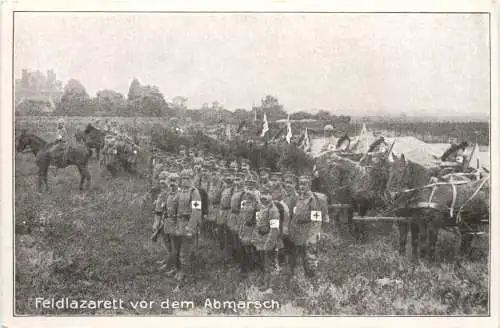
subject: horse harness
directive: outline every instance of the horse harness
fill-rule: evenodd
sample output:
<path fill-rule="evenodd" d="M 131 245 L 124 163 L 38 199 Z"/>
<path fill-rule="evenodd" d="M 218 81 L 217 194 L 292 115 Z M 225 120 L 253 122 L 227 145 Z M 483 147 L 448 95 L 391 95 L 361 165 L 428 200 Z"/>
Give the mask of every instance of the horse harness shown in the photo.
<path fill-rule="evenodd" d="M 439 182 L 435 182 L 424 186 L 419 188 L 415 188 L 403 190 L 403 192 L 410 192 L 432 187 L 428 200 L 425 202 L 419 202 L 414 205 L 410 206 L 410 208 L 430 208 L 442 211 L 449 211 L 450 218 L 453 218 L 455 213 L 456 215 L 457 223 L 462 223 L 461 214 L 466 204 L 476 197 L 479 192 L 483 187 L 489 178 L 489 176 L 485 178 L 471 196 L 459 207 L 456 212 L 455 209 L 457 198 L 457 185 L 468 184 L 471 181 L 461 181 Z M 434 196 L 436 191 L 438 187 L 443 185 L 449 185 L 452 190 L 452 201 L 451 205 L 449 209 L 445 207 L 445 206 L 433 201 Z M 436 180 L 431 179 L 432 182 Z"/>

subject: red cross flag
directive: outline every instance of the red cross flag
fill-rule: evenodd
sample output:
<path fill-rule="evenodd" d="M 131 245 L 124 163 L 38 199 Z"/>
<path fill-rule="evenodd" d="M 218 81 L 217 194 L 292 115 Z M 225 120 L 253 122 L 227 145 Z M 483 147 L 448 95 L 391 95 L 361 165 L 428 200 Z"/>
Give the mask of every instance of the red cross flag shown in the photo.
<path fill-rule="evenodd" d="M 320 211 L 311 211 L 311 221 L 320 222 L 322 221 L 322 212 Z"/>

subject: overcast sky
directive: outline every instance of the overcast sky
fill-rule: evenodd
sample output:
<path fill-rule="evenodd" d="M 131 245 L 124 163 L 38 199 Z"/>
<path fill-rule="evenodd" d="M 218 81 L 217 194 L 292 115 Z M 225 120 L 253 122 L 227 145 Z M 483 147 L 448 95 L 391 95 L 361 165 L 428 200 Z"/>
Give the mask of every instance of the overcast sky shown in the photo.
<path fill-rule="evenodd" d="M 137 76 L 142 84 L 156 84 L 166 97 L 185 96 L 191 108 L 217 100 L 230 109 L 250 107 L 266 94 L 276 95 L 288 111 L 319 108 L 356 115 L 384 112 L 396 114 L 404 112 L 437 115 L 489 114 L 489 48 L 488 15 L 441 14 L 192 14 L 63 13 L 15 13 L 15 75 L 19 77 L 22 68 L 46 70 L 51 68 L 65 84 L 70 77 L 80 80 L 92 96 L 100 89 L 113 89 L 126 95 L 132 78 Z"/>

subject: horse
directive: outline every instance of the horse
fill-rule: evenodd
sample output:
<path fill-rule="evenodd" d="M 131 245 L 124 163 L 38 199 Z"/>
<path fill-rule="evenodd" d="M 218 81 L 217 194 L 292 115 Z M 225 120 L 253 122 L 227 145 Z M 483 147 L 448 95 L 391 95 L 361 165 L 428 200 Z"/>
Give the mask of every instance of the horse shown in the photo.
<path fill-rule="evenodd" d="M 80 143 L 84 144 L 85 142 L 85 134 L 83 130 L 78 129 L 76 133 L 75 134 L 75 140 Z"/>
<path fill-rule="evenodd" d="M 365 230 L 362 225 L 353 222 L 354 211 L 357 211 L 359 216 L 365 216 L 369 210 L 373 210 L 385 207 L 387 203 L 384 196 L 383 189 L 386 184 L 389 173 L 389 167 L 387 163 L 387 154 L 383 153 L 379 154 L 367 155 L 359 162 L 354 161 L 347 158 L 335 155 L 330 155 L 327 161 L 317 163 L 318 175 L 318 191 L 325 193 L 328 197 L 329 204 L 338 203 L 349 205 L 347 216 L 349 229 L 356 239 L 362 241 L 366 238 Z M 339 219 L 339 213 L 335 213 L 333 216 L 337 222 Z"/>
<path fill-rule="evenodd" d="M 401 256 L 405 255 L 408 228 L 411 232 L 412 254 L 413 259 L 422 258 L 434 259 L 438 230 L 445 228 L 458 228 L 461 236 L 460 254 L 470 253 L 471 233 L 477 232 L 481 222 L 489 220 L 489 183 L 484 179 L 470 182 L 466 181 L 457 181 L 430 183 L 435 171 L 431 169 L 427 169 L 416 163 L 406 160 L 402 154 L 400 159 L 395 159 L 390 168 L 389 179 L 386 186 L 386 190 L 389 195 L 397 215 L 407 217 L 408 221 L 402 221 L 398 224 L 399 230 L 399 252 Z M 460 207 L 457 211 L 455 207 Z"/>
<path fill-rule="evenodd" d="M 89 123 L 83 131 L 85 136 L 84 138 L 84 142 L 88 149 L 95 149 L 96 153 L 96 158 L 99 162 L 101 149 L 105 148 L 104 147 L 106 133 L 96 128 Z"/>
<path fill-rule="evenodd" d="M 434 172 L 417 163 L 407 160 L 402 153 L 400 158 L 393 158 L 389 171 L 389 176 L 385 190 L 385 194 L 396 210 L 395 214 L 407 217 L 412 214 L 403 209 L 406 201 L 408 201 L 409 194 L 402 191 L 428 184 L 434 173 Z M 398 222 L 399 238 L 399 252 L 402 257 L 406 251 L 407 234 L 411 231 L 411 238 L 413 259 L 417 257 L 419 238 L 419 231 L 425 231 L 427 228 L 424 220 L 411 220 L 407 221 L 402 221 Z"/>
<path fill-rule="evenodd" d="M 80 182 L 80 190 L 83 190 L 83 187 L 85 180 L 89 189 L 91 177 L 88 168 L 88 161 L 93 152 L 89 149 L 85 149 L 74 147 L 70 147 L 68 150 L 67 159 L 65 162 L 63 159 L 64 152 L 58 150 L 54 151 L 50 150 L 54 146 L 56 142 L 48 143 L 42 138 L 30 133 L 23 131 L 17 140 L 16 151 L 20 152 L 24 151 L 29 145 L 35 157 L 35 162 L 38 168 L 38 189 L 40 192 L 44 183 L 47 192 L 48 190 L 48 169 L 51 164 L 59 168 L 64 168 L 73 165 L 77 166 L 81 177 Z"/>
<path fill-rule="evenodd" d="M 137 164 L 140 150 L 138 146 L 131 146 L 122 145 L 118 146 L 113 146 L 108 149 L 109 154 L 106 154 L 106 160 L 104 164 L 107 169 L 111 174 L 113 178 L 116 177 L 120 167 L 130 174 L 135 175 L 138 173 L 137 168 Z"/>

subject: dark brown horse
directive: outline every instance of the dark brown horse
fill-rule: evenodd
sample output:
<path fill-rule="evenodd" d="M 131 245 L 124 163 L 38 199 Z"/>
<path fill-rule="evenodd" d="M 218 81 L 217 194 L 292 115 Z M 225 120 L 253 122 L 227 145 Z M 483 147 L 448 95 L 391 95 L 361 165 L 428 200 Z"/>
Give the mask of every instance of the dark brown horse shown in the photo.
<path fill-rule="evenodd" d="M 76 133 L 75 134 L 75 138 L 77 142 L 84 144 L 85 142 L 85 134 L 83 130 L 78 129 Z"/>
<path fill-rule="evenodd" d="M 387 182 L 389 171 L 389 167 L 386 154 L 378 154 L 365 156 L 360 162 L 356 162 L 347 158 L 334 155 L 324 159 L 317 163 L 320 178 L 318 188 L 319 191 L 325 193 L 328 197 L 329 204 L 349 204 L 350 208 L 347 213 L 349 229 L 357 239 L 364 240 L 366 236 L 363 224 L 353 223 L 352 219 L 355 211 L 360 216 L 366 216 L 369 210 L 373 210 L 384 209 L 387 203 L 384 196 L 384 189 Z M 333 215 L 335 220 L 339 220 L 337 213 Z"/>
<path fill-rule="evenodd" d="M 455 182 L 449 183 L 442 182 L 436 183 L 429 183 L 435 171 L 406 160 L 403 154 L 400 159 L 396 159 L 391 165 L 388 182 L 386 187 L 398 215 L 410 218 L 408 222 L 399 222 L 399 228 L 400 236 L 399 251 L 402 256 L 406 253 L 406 242 L 409 228 L 411 232 L 412 254 L 413 259 L 420 257 L 434 258 L 439 229 L 448 228 L 458 228 L 461 236 L 461 243 L 460 250 L 462 254 L 470 252 L 471 239 L 474 233 L 478 232 L 482 222 L 489 220 L 489 183 L 485 179 L 466 183 Z"/>
<path fill-rule="evenodd" d="M 64 151 L 57 151 L 53 152 L 51 149 L 55 143 L 48 143 L 41 138 L 24 130 L 18 138 L 16 146 L 16 151 L 21 152 L 25 150 L 25 148 L 29 146 L 35 156 L 35 162 L 38 168 L 38 188 L 40 192 L 43 184 L 48 192 L 48 186 L 47 179 L 49 166 L 53 165 L 59 168 L 64 168 L 73 165 L 77 166 L 81 177 L 80 184 L 80 190 L 82 190 L 85 180 L 87 183 L 87 189 L 89 188 L 91 177 L 88 168 L 88 160 L 93 152 L 89 149 L 77 147 L 69 147 L 66 160 L 63 159 L 64 155 Z"/>
<path fill-rule="evenodd" d="M 95 149 L 96 154 L 96 158 L 99 162 L 101 149 L 103 149 L 104 148 L 105 138 L 106 133 L 96 128 L 89 123 L 86 127 L 83 132 L 84 134 L 84 144 L 90 149 Z"/>
<path fill-rule="evenodd" d="M 432 171 L 415 162 L 407 161 L 403 153 L 400 158 L 394 158 L 390 166 L 389 175 L 386 187 L 386 194 L 396 209 L 396 216 L 412 217 L 412 213 L 406 209 L 406 204 L 411 198 L 411 194 L 403 191 L 427 185 L 433 175 Z M 424 235 L 423 231 L 427 231 L 427 226 L 425 220 L 411 220 L 398 222 L 399 236 L 399 249 L 400 255 L 406 254 L 406 245 L 408 233 L 411 231 L 412 253 L 414 260 L 418 255 L 419 234 L 422 230 L 421 239 Z"/>

